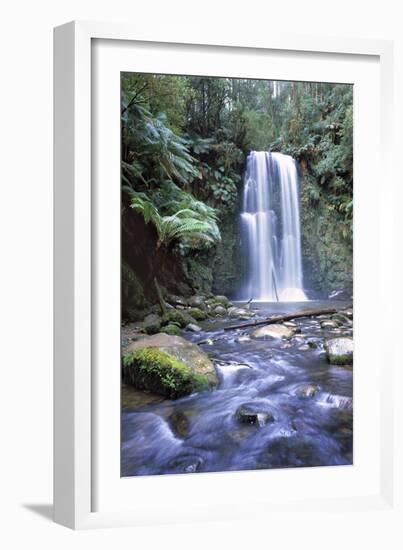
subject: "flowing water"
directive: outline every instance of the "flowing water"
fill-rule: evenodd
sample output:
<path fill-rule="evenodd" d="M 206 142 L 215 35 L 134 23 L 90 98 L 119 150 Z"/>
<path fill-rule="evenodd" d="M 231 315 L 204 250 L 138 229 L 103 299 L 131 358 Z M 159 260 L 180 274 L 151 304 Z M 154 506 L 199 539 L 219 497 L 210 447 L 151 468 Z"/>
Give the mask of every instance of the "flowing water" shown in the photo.
<path fill-rule="evenodd" d="M 214 360 L 220 381 L 219 388 L 211 392 L 195 394 L 173 401 L 166 400 L 139 405 L 135 391 L 131 400 L 128 388 L 122 415 L 122 476 L 292 467 L 352 464 L 352 371 L 346 368 L 328 365 L 322 345 L 324 336 L 353 334 L 349 324 L 336 329 L 321 329 L 320 319 L 303 318 L 295 321 L 301 332 L 288 341 L 280 340 L 256 340 L 238 341 L 239 336 L 249 335 L 253 328 L 223 331 L 219 323 L 214 331 L 184 334 L 190 341 L 199 342 L 208 337 L 214 339 L 213 345 L 201 344 L 201 348 Z M 343 304 L 336 302 L 296 303 L 260 303 L 257 317 L 265 318 L 270 314 L 285 313 L 299 309 Z M 240 424 L 235 414 L 238 408 L 246 403 L 259 413 L 256 424 Z"/>
<path fill-rule="evenodd" d="M 241 215 L 241 236 L 246 259 L 246 279 L 241 290 L 241 299 L 267 302 L 274 301 L 304 301 L 306 297 L 303 290 L 303 281 L 300 228 L 298 171 L 293 157 L 279 153 L 251 152 L 248 157 L 244 180 L 243 203 Z"/>

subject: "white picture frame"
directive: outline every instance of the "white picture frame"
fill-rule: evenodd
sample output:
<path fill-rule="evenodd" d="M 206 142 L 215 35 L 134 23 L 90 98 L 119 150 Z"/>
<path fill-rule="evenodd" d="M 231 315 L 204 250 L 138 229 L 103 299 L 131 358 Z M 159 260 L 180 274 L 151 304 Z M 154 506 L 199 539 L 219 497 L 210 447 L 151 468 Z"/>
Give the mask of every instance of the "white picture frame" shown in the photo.
<path fill-rule="evenodd" d="M 365 234 L 359 234 L 358 244 L 364 251 L 354 269 L 366 270 L 371 252 L 380 265 L 368 277 L 369 283 L 380 289 L 371 308 L 393 315 L 385 290 L 397 284 L 394 272 L 380 266 L 390 264 L 396 244 L 388 235 L 393 234 L 394 182 L 392 169 L 393 69 L 393 46 L 392 42 L 273 34 L 250 41 L 239 37 L 230 44 L 204 32 L 200 38 L 192 36 L 153 36 L 144 28 L 105 23 L 72 22 L 55 29 L 55 284 L 54 487 L 55 521 L 72 528 L 84 528 L 178 522 L 183 521 L 234 519 L 246 517 L 240 503 L 246 499 L 251 510 L 249 516 L 268 520 L 271 514 L 282 513 L 297 514 L 304 510 L 314 515 L 324 512 L 359 511 L 369 514 L 385 512 L 396 522 L 400 513 L 396 505 L 399 475 L 395 452 L 394 419 L 398 413 L 393 398 L 397 355 L 391 345 L 382 353 L 382 368 L 379 368 L 380 348 L 387 337 L 386 330 L 380 330 L 378 350 L 360 358 L 374 365 L 373 370 L 369 369 L 367 395 L 379 401 L 372 425 L 379 429 L 370 453 L 377 457 L 370 463 L 360 463 L 339 475 L 336 469 L 317 468 L 316 473 L 279 471 L 269 479 L 274 496 L 269 497 L 258 490 L 267 479 L 259 472 L 153 477 L 117 480 L 116 457 L 120 447 L 109 453 L 111 442 L 118 443 L 119 427 L 115 421 L 120 412 L 117 390 L 120 378 L 118 368 L 114 379 L 105 376 L 100 357 L 116 358 L 116 338 L 109 341 L 109 335 L 118 333 L 119 287 L 113 286 L 108 304 L 102 299 L 104 285 L 115 281 L 119 262 L 119 225 L 116 196 L 100 193 L 97 181 L 108 173 L 112 180 L 117 177 L 116 158 L 119 143 L 108 142 L 113 160 L 104 155 L 102 169 L 98 163 L 99 152 L 104 150 L 103 136 L 115 136 L 119 123 L 119 104 L 115 105 L 117 117 L 107 108 L 109 118 L 99 117 L 99 105 L 109 106 L 116 90 L 107 75 L 130 69 L 133 58 L 138 71 L 192 73 L 188 62 L 199 63 L 201 74 L 208 58 L 209 74 L 220 74 L 219 64 L 214 68 L 213 60 L 222 57 L 230 76 L 232 56 L 242 56 L 250 67 L 245 74 L 269 76 L 258 59 L 270 55 L 273 62 L 280 56 L 285 67 L 285 60 L 295 58 L 291 75 L 295 75 L 301 60 L 311 60 L 311 74 L 304 79 L 315 79 L 315 70 L 330 71 L 331 64 L 345 66 L 355 59 L 363 66 L 354 76 L 355 67 L 350 67 L 351 82 L 367 86 L 373 77 L 380 80 L 366 108 L 378 104 L 379 109 L 365 117 L 365 109 L 353 120 L 374 163 L 370 170 L 360 163 L 360 147 L 354 146 L 359 178 L 369 181 L 369 202 L 359 190 L 355 197 L 365 205 L 356 210 L 359 225 L 374 239 L 376 250 L 365 249 Z M 365 300 L 368 285 L 354 291 L 360 307 L 356 315 L 358 329 L 366 339 L 370 331 Z M 100 222 L 106 203 L 111 209 L 113 221 L 109 236 L 103 234 Z M 385 186 L 381 197 L 376 191 L 375 179 L 380 160 L 385 168 Z M 360 412 L 370 414 L 369 398 L 356 411 L 363 431 L 368 423 Z M 171 495 L 170 503 L 162 498 L 158 504 L 146 494 L 156 495 L 160 487 Z M 216 486 L 217 494 L 212 503 L 206 488 Z M 238 71 L 243 71 L 240 57 L 234 59 Z M 381 140 L 365 135 L 366 129 L 373 131 Z M 306 488 L 314 483 L 319 488 L 306 494 Z M 110 391 L 112 396 L 108 404 L 105 400 L 105 391 Z M 368 227 L 368 209 L 375 223 Z M 199 501 L 185 500 L 196 492 Z M 368 444 L 362 436 L 362 450 L 369 449 Z M 169 50 L 169 68 L 163 54 Z M 96 278 L 101 268 L 106 276 Z M 277 497 L 282 488 L 286 498 Z M 103 96 L 97 95 L 97 85 Z"/>

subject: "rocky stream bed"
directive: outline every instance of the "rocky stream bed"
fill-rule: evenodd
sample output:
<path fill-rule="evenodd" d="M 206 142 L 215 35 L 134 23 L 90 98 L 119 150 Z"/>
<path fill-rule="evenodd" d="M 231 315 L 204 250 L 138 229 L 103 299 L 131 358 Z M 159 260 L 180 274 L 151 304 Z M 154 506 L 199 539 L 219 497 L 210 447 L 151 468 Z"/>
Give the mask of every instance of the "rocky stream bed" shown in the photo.
<path fill-rule="evenodd" d="M 353 384 L 352 355 L 353 313 L 349 303 L 336 300 L 284 303 L 231 304 L 225 297 L 217 297 L 207 302 L 195 297 L 193 302 L 181 303 L 180 299 L 175 300 L 163 319 L 155 313 L 147 316 L 143 323 L 133 323 L 122 327 L 122 347 L 126 361 L 123 366 L 122 409 L 121 476 L 167 474 L 273 468 L 348 465 L 353 462 Z M 272 316 L 304 310 L 330 307 L 337 309 L 337 314 L 303 317 L 287 322 L 223 330 L 230 325 L 263 320 Z M 160 373 L 154 370 L 146 376 L 137 365 L 145 361 L 155 366 L 155 351 L 161 353 L 169 371 L 162 383 Z M 181 379 L 172 381 L 171 374 L 178 366 L 180 362 Z M 185 364 L 191 369 L 190 378 L 184 369 Z"/>

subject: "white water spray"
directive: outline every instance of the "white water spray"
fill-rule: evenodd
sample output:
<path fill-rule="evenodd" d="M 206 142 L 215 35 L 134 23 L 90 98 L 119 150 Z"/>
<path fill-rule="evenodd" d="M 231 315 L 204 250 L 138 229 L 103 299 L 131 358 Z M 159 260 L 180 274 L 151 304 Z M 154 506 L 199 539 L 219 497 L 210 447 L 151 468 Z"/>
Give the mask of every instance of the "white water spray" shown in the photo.
<path fill-rule="evenodd" d="M 303 288 L 298 184 L 298 174 L 296 164 L 292 157 L 279 153 L 251 152 L 248 157 L 244 183 L 243 206 L 241 216 L 241 234 L 247 257 L 247 279 L 242 291 L 242 299 L 252 298 L 256 301 L 307 301 Z"/>

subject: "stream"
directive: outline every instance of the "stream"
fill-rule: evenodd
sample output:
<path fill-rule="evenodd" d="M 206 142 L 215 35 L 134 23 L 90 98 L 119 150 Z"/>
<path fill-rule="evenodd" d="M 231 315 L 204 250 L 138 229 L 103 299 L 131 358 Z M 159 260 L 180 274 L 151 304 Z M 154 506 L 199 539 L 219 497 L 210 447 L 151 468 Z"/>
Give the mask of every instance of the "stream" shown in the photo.
<path fill-rule="evenodd" d="M 219 378 L 219 387 L 211 392 L 197 393 L 174 401 L 156 397 L 139 396 L 139 392 L 126 387 L 123 391 L 122 416 L 121 476 L 146 475 L 339 465 L 350 465 L 353 460 L 353 369 L 331 365 L 327 362 L 323 344 L 326 337 L 352 335 L 352 326 L 321 328 L 321 318 L 303 318 L 294 320 L 300 331 L 289 340 L 273 339 L 246 339 L 254 328 L 243 328 L 224 331 L 222 326 L 234 324 L 234 319 L 222 318 L 214 322 L 213 330 L 198 332 L 183 332 L 182 336 L 200 346 L 214 362 Z M 255 303 L 251 306 L 259 311 L 252 320 L 263 319 L 271 315 L 289 313 L 305 308 L 342 307 L 348 304 L 339 301 L 321 301 L 272 303 Z M 235 413 L 244 407 L 257 412 L 257 423 L 241 423 Z"/>

